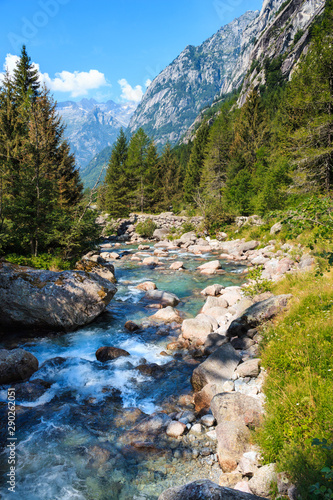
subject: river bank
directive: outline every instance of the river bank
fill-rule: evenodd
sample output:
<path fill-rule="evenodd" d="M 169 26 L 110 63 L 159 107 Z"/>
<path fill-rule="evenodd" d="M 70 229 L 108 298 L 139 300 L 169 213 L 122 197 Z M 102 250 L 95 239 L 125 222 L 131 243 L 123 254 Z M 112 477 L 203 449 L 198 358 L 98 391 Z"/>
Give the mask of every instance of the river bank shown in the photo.
<path fill-rule="evenodd" d="M 235 370 L 257 355 L 256 349 L 259 339 L 256 333 L 226 342 L 223 338 L 233 321 L 251 305 L 239 287 L 244 281 L 248 262 L 260 256 L 271 264 L 272 259 L 282 260 L 290 257 L 286 249 L 278 255 L 270 248 L 258 248 L 260 243 L 228 242 L 231 259 L 220 257 L 227 250 L 223 242 L 201 240 L 191 233 L 179 242 L 162 242 L 142 248 L 105 242 L 98 253 L 103 260 L 115 263 L 118 292 L 104 314 L 92 325 L 65 335 L 54 334 L 41 338 L 23 338 L 19 335 L 3 341 L 3 348 L 23 347 L 38 358 L 40 365 L 29 384 L 42 380 L 46 390 L 40 394 L 29 394 L 30 401 L 26 401 L 27 392 L 22 389 L 18 412 L 21 443 L 19 450 L 21 469 L 18 491 L 25 491 L 26 498 L 35 498 L 39 487 L 43 487 L 43 498 L 102 498 L 142 498 L 156 499 L 165 488 L 204 477 L 231 487 L 243 479 L 247 482 L 250 473 L 242 471 L 221 473 L 215 415 L 211 415 L 209 405 L 198 409 L 190 381 L 194 371 L 216 350 L 231 346 L 236 353 L 238 362 L 223 383 L 229 382 L 229 392 L 260 401 L 263 375 L 259 362 L 256 363 L 256 377 Z M 181 318 L 179 322 L 160 320 L 155 315 L 174 307 L 146 300 L 145 292 L 136 287 L 147 280 L 155 282 L 158 290 L 176 294 L 180 300 L 177 309 Z M 226 301 L 208 308 L 213 316 L 196 330 L 201 338 L 189 338 L 180 323 L 187 324 L 212 300 Z M 106 363 L 97 362 L 95 353 L 100 347 L 108 345 L 120 347 L 131 355 Z M 47 460 L 48 466 L 45 474 L 55 474 L 55 484 L 44 484 L 46 477 L 37 473 L 38 467 Z M 294 266 L 275 266 L 276 275 L 297 270 L 300 262 L 294 261 Z M 211 285 L 219 285 L 207 301 L 201 292 Z M 123 327 L 128 320 L 139 325 L 139 329 L 131 333 Z M 258 450 L 250 448 L 242 453 L 249 453 L 257 468 Z M 45 448 L 35 457 L 37 443 L 42 439 L 45 443 Z M 177 271 L 173 269 L 175 262 L 183 263 Z M 175 437 L 175 427 L 184 431 Z M 208 337 L 219 330 L 216 338 Z"/>

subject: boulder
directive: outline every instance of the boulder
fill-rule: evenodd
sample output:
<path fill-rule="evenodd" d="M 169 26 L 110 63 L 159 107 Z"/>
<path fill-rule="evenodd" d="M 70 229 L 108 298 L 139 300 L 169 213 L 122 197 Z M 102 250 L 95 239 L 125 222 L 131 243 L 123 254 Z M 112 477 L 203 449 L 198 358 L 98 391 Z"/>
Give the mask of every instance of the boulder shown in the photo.
<path fill-rule="evenodd" d="M 261 497 L 224 487 L 218 485 L 207 479 L 203 479 L 184 485 L 186 486 L 173 487 L 166 490 L 159 496 L 158 500 L 268 500 Z"/>
<path fill-rule="evenodd" d="M 271 484 L 276 483 L 277 479 L 275 464 L 268 464 L 261 467 L 256 471 L 252 477 L 249 482 L 249 486 L 252 492 L 258 495 L 265 496 L 269 496 L 271 489 Z"/>
<path fill-rule="evenodd" d="M 155 363 L 149 363 L 147 364 L 142 364 L 136 367 L 136 368 L 140 373 L 144 375 L 151 376 L 154 378 L 161 378 L 165 372 L 164 368 L 159 365 Z"/>
<path fill-rule="evenodd" d="M 182 334 L 183 338 L 189 340 L 197 345 L 203 345 L 206 341 L 209 334 L 213 332 L 218 328 L 218 324 L 215 319 L 211 317 L 204 314 L 200 314 L 195 318 L 189 319 L 185 319 L 182 324 Z"/>
<path fill-rule="evenodd" d="M 180 300 L 176 295 L 172 293 L 159 290 L 150 290 L 145 293 L 144 299 L 158 303 L 162 304 L 164 306 L 175 306 L 179 304 Z"/>
<path fill-rule="evenodd" d="M 156 413 L 149 416 L 144 419 L 132 429 L 135 431 L 146 434 L 159 434 L 161 431 L 166 429 L 171 420 L 169 416 L 164 413 Z"/>
<path fill-rule="evenodd" d="M 149 317 L 149 321 L 151 322 L 155 322 L 159 323 L 161 322 L 166 323 L 170 323 L 175 322 L 180 323 L 182 320 L 179 311 L 170 306 L 168 306 L 158 311 L 153 315 Z"/>
<path fill-rule="evenodd" d="M 270 232 L 271 235 L 274 235 L 280 232 L 281 232 L 282 228 L 283 227 L 281 222 L 278 222 L 276 223 L 271 227 Z"/>
<path fill-rule="evenodd" d="M 9 384 L 13 382 L 23 381 L 29 379 L 38 369 L 39 364 L 37 358 L 32 354 L 20 348 L 11 350 L 1 349 L 0 352 L 0 384 Z"/>
<path fill-rule="evenodd" d="M 114 272 L 114 266 L 111 264 L 102 265 L 89 260 L 82 259 L 75 264 L 75 270 L 87 272 L 96 274 L 101 277 L 110 281 L 113 283 L 116 283 L 116 280 Z"/>
<path fill-rule="evenodd" d="M 191 379 L 192 386 L 196 392 L 200 391 L 207 383 L 215 384 L 219 387 L 222 388 L 223 383 L 231 378 L 241 359 L 239 355 L 230 344 L 225 344 L 219 348 L 194 370 Z"/>
<path fill-rule="evenodd" d="M 169 269 L 172 270 L 183 270 L 184 268 L 183 262 L 179 261 L 176 261 L 171 264 Z"/>
<path fill-rule="evenodd" d="M 254 328 L 260 324 L 269 320 L 283 310 L 287 305 L 288 301 L 291 297 L 291 295 L 281 295 L 277 296 L 274 296 L 265 300 L 256 303 L 248 308 L 242 315 L 242 316 L 232 322 L 228 329 L 227 334 L 228 337 L 240 336 L 247 332 L 250 329 Z"/>
<path fill-rule="evenodd" d="M 150 246 L 148 245 L 139 245 L 138 248 L 139 252 L 140 251 L 150 250 Z"/>
<path fill-rule="evenodd" d="M 153 234 L 153 238 L 156 240 L 160 241 L 164 240 L 167 235 L 169 234 L 169 230 L 164 228 L 160 228 L 162 229 L 155 229 L 155 230 Z"/>
<path fill-rule="evenodd" d="M 196 233 L 193 231 L 185 233 L 180 237 L 181 244 L 182 243 L 195 242 L 197 239 Z"/>
<path fill-rule="evenodd" d="M 232 307 L 233 306 L 239 302 L 242 298 L 242 297 L 241 293 L 237 290 L 233 289 L 227 290 L 229 289 L 225 289 L 225 292 L 221 298 L 222 298 L 227 302 L 228 306 Z"/>
<path fill-rule="evenodd" d="M 261 402 L 253 397 L 237 392 L 231 392 L 218 394 L 213 398 L 211 404 L 211 410 L 218 424 L 228 421 L 241 420 L 244 424 L 252 428 L 258 427 L 262 423 L 263 410 Z"/>
<path fill-rule="evenodd" d="M 150 281 L 148 281 L 146 282 L 140 283 L 140 284 L 136 286 L 136 288 L 145 291 L 154 290 L 158 289 L 157 288 L 156 284 Z"/>
<path fill-rule="evenodd" d="M 129 321 L 126 322 L 124 326 L 128 331 L 133 332 L 139 330 L 140 327 L 134 322 L 129 320 Z"/>
<path fill-rule="evenodd" d="M 67 271 L 59 272 L 39 270 L 14 265 L 4 262 L 0 262 L 0 325 L 8 327 L 49 328 L 68 331 L 89 323 L 102 313 L 115 294 L 117 290 L 113 283 L 93 273 L 88 274 L 81 271 Z"/>
<path fill-rule="evenodd" d="M 256 377 L 259 375 L 260 371 L 260 366 L 261 360 L 257 358 L 253 359 L 251 359 L 244 362 L 239 365 L 236 371 L 237 375 L 244 378 L 247 377 Z M 253 342 L 255 341 L 250 340 Z"/>
<path fill-rule="evenodd" d="M 208 296 L 204 305 L 201 310 L 202 313 L 206 313 L 207 310 L 217 307 L 227 309 L 228 305 L 228 303 L 224 298 L 223 296 L 220 297 Z"/>
<path fill-rule="evenodd" d="M 154 257 L 150 256 L 152 257 L 148 257 L 143 260 L 143 265 L 148 265 L 157 266 L 160 262 L 158 258 L 159 257 Z"/>
<path fill-rule="evenodd" d="M 235 418 L 234 420 L 224 421 L 218 424 L 216 428 L 217 442 L 218 442 L 217 451 L 220 466 L 223 472 L 228 473 L 235 470 L 243 454 L 248 449 L 251 434 L 250 431 L 243 421 Z"/>
<path fill-rule="evenodd" d="M 203 290 L 201 292 L 202 295 L 207 296 L 217 296 L 221 294 L 224 289 L 223 285 L 215 284 L 207 287 Z"/>
<path fill-rule="evenodd" d="M 219 393 L 221 390 L 218 385 L 211 383 L 207 383 L 198 393 L 197 391 L 194 395 L 194 400 L 195 408 L 196 412 L 199 412 L 204 409 L 209 409 L 211 404 L 211 402 L 215 395 Z"/>
<path fill-rule="evenodd" d="M 104 362 L 116 359 L 123 356 L 130 356 L 130 353 L 122 349 L 114 347 L 109 347 L 105 346 L 98 349 L 95 354 L 98 361 Z"/>
<path fill-rule="evenodd" d="M 215 271 L 222 268 L 222 267 L 219 261 L 217 260 L 213 261 L 211 261 L 201 265 L 197 268 L 198 270 L 203 271 L 209 270 L 210 271 Z"/>

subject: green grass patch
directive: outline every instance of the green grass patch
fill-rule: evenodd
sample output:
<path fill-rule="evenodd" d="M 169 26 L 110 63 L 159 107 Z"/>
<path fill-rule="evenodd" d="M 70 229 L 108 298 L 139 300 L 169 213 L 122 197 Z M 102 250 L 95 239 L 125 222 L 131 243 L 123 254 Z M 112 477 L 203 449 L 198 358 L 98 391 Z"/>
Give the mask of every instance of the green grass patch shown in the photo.
<path fill-rule="evenodd" d="M 258 441 L 262 449 L 266 463 L 276 462 L 280 471 L 286 471 L 299 488 L 302 500 L 309 500 L 315 498 L 310 490 L 311 485 L 318 483 L 328 488 L 331 480 L 321 472 L 324 467 L 333 467 L 333 451 L 319 446 L 312 446 L 313 439 L 326 439 L 329 444 L 333 442 L 333 278 L 330 273 L 320 276 L 312 273 L 305 275 L 289 276 L 274 286 L 274 293 L 292 293 L 293 297 L 289 310 L 272 325 L 264 329 L 264 341 L 262 347 L 262 362 L 268 373 L 264 389 L 266 397 L 266 413 L 265 422 L 258 434 Z M 315 496 L 320 499 L 326 497 Z"/>
<path fill-rule="evenodd" d="M 75 261 L 71 261 L 62 259 L 61 257 L 48 254 L 41 254 L 37 256 L 24 256 L 13 253 L 5 256 L 6 260 L 11 263 L 23 266 L 27 266 L 38 269 L 44 269 L 54 271 L 58 271 L 74 269 Z"/>

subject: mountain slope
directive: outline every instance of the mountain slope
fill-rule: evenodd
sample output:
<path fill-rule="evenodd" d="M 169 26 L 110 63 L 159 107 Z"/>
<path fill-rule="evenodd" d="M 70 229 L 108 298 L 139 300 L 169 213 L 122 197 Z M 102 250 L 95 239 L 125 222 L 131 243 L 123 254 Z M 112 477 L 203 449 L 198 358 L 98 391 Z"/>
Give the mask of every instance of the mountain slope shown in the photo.
<path fill-rule="evenodd" d="M 99 103 L 93 99 L 84 99 L 79 102 L 74 102 L 70 101 L 57 103 L 58 112 L 63 119 L 66 125 L 65 135 L 69 142 L 72 150 L 75 154 L 78 166 L 82 169 L 87 166 L 92 158 L 107 146 L 111 146 L 115 141 L 121 127 L 126 128 L 133 113 L 136 107 L 135 103 L 130 103 L 118 104 L 112 101 L 104 103 Z"/>
<path fill-rule="evenodd" d="M 83 183 L 85 188 L 93 188 L 98 179 L 101 182 L 103 182 L 107 170 L 103 168 L 108 164 L 111 154 L 112 150 L 112 146 L 108 146 L 105 148 L 93 158 L 85 168 L 80 171 L 81 179 Z"/>
<path fill-rule="evenodd" d="M 231 73 L 239 57 L 243 31 L 250 22 L 258 16 L 259 12 L 250 11 L 224 27 L 198 47 L 189 46 L 164 70 L 158 75 L 149 87 L 143 99 L 139 105 L 130 122 L 129 128 L 132 133 L 142 126 L 147 134 L 154 137 L 157 143 L 164 144 L 168 141 L 175 144 L 194 120 L 201 108 L 212 102 L 215 96 L 220 94 L 223 83 L 227 75 Z"/>

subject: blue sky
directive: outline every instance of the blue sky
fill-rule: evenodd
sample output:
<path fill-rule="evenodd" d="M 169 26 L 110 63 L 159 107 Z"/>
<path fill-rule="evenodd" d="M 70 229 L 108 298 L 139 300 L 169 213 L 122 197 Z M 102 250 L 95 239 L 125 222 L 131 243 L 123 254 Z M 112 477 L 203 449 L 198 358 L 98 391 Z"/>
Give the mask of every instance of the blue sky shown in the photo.
<path fill-rule="evenodd" d="M 22 43 L 26 43 L 28 52 L 33 62 L 37 63 L 46 83 L 58 101 L 73 100 L 92 97 L 100 101 L 111 99 L 120 102 L 124 100 L 139 100 L 147 85 L 163 69 L 188 45 L 198 45 L 224 25 L 248 10 L 260 9 L 263 0 L 0 0 L 0 72 L 6 60 L 10 68 L 15 62 L 14 55 L 19 55 Z"/>

